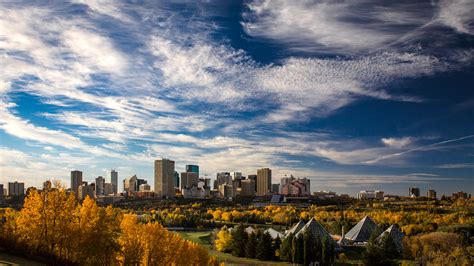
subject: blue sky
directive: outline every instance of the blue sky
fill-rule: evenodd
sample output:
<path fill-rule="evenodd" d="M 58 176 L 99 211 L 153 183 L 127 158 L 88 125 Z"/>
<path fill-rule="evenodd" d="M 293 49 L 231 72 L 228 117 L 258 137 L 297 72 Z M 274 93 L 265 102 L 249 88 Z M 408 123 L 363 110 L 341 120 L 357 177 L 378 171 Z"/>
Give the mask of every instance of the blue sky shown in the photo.
<path fill-rule="evenodd" d="M 69 171 L 81 169 L 88 181 L 112 168 L 118 171 L 120 180 L 135 174 L 153 184 L 153 160 L 161 157 L 175 159 L 178 171 L 184 171 L 184 164 L 199 164 L 202 173 L 212 177 L 219 171 L 237 171 L 254 175 L 257 168 L 271 167 L 275 183 L 285 174 L 311 178 L 313 190 L 332 190 L 353 195 L 359 190 L 382 189 L 389 193 L 406 195 L 409 186 L 436 190 L 441 194 L 462 190 L 472 193 L 474 189 L 474 14 L 474 3 L 470 1 L 405 1 L 390 3 L 368 1 L 189 1 L 157 2 L 75 1 L 65 4 L 55 4 L 3 2 L 0 9 L 0 184 L 16 179 L 38 187 L 44 179 L 59 179 L 69 185 Z"/>

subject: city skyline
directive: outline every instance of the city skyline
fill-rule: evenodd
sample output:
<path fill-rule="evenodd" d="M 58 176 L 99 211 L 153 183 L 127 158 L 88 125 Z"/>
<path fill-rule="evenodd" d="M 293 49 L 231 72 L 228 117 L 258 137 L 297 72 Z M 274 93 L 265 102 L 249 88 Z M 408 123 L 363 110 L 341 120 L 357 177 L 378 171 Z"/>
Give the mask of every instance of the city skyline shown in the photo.
<path fill-rule="evenodd" d="M 272 171 L 272 184 L 285 175 L 310 179 L 311 191 L 330 190 L 353 195 L 362 190 L 383 190 L 387 193 L 406 195 L 408 187 L 419 187 L 422 195 L 433 188 L 439 196 L 462 190 L 472 194 L 474 190 L 474 90 L 474 53 L 473 2 L 414 2 L 397 4 L 373 2 L 331 3 L 277 1 L 150 3 L 135 5 L 121 2 L 85 3 L 74 1 L 66 4 L 4 3 L 0 6 L 0 160 L 0 184 L 17 181 L 39 187 L 45 179 L 57 179 L 69 185 L 71 170 L 83 171 L 82 179 L 89 182 L 113 169 L 117 170 L 119 190 L 123 179 L 136 175 L 154 186 L 154 160 L 164 157 L 176 161 L 175 170 L 181 173 L 188 164 L 199 165 L 200 175 L 215 178 L 216 173 L 237 171 L 247 175 L 257 174 L 257 170 L 268 166 Z M 368 14 L 363 21 L 357 14 Z"/>

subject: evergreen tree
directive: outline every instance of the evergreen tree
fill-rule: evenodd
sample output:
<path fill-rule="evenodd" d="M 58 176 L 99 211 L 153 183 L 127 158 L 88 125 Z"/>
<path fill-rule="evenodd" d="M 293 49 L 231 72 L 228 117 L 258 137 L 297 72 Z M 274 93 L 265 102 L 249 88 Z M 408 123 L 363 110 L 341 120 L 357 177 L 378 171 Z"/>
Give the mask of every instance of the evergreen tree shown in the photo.
<path fill-rule="evenodd" d="M 306 230 L 303 235 L 303 239 L 304 243 L 303 242 L 304 248 L 303 246 L 304 257 L 303 261 L 304 265 L 309 265 L 309 264 L 314 262 L 315 261 L 314 250 L 313 243 L 314 245 L 314 237 L 312 233 L 308 230 Z"/>
<path fill-rule="evenodd" d="M 280 237 L 276 236 L 278 237 L 274 240 L 272 249 L 273 251 L 273 257 L 274 259 L 278 259 L 280 255 L 281 252 L 280 249 L 282 242 L 280 238 Z"/>
<path fill-rule="evenodd" d="M 262 260 L 271 260 L 273 257 L 273 253 L 274 253 L 272 245 L 272 240 L 271 236 L 267 233 L 262 233 L 259 239 L 258 238 L 258 243 L 256 253 L 256 258 Z"/>
<path fill-rule="evenodd" d="M 292 232 L 291 234 L 284 238 L 280 246 L 280 260 L 285 261 L 291 262 L 292 260 L 292 243 L 294 238 L 294 234 Z"/>
<path fill-rule="evenodd" d="M 248 236 L 242 223 L 239 226 L 232 231 L 231 236 L 231 251 L 232 255 L 239 257 L 245 257 L 246 255 L 246 245 Z"/>
<path fill-rule="evenodd" d="M 322 243 L 320 237 L 313 237 L 313 255 L 314 261 L 318 262 L 322 262 Z"/>
<path fill-rule="evenodd" d="M 322 256 L 322 264 L 325 265 L 330 265 L 333 263 L 334 259 L 334 241 L 326 236 L 325 236 L 322 241 L 322 248 L 321 252 Z"/>
<path fill-rule="evenodd" d="M 249 236 L 247 242 L 245 246 L 245 251 L 247 259 L 248 258 L 255 258 L 256 256 L 256 249 L 258 244 L 256 235 L 253 231 Z"/>
<path fill-rule="evenodd" d="M 382 238 L 380 242 L 373 239 L 370 240 L 363 255 L 363 260 L 365 265 L 369 266 L 376 265 L 396 265 L 392 252 L 390 249 L 392 248 L 390 242 L 394 243 L 393 242 L 390 237 L 387 235 Z"/>
<path fill-rule="evenodd" d="M 292 251 L 293 257 L 292 262 L 300 264 L 304 262 L 304 239 L 303 235 L 300 234 L 299 236 L 294 238 L 293 245 L 292 244 L 293 253 Z"/>

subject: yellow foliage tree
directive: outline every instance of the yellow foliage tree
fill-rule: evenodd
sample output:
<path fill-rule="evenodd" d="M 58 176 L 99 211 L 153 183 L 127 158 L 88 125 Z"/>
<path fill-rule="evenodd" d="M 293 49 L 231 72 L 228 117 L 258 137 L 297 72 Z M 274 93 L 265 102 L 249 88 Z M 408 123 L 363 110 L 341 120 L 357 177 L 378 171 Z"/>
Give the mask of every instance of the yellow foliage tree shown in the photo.
<path fill-rule="evenodd" d="M 217 234 L 215 242 L 215 246 L 218 251 L 225 252 L 229 250 L 230 249 L 231 239 L 231 235 L 227 228 L 225 227 L 221 229 Z"/>

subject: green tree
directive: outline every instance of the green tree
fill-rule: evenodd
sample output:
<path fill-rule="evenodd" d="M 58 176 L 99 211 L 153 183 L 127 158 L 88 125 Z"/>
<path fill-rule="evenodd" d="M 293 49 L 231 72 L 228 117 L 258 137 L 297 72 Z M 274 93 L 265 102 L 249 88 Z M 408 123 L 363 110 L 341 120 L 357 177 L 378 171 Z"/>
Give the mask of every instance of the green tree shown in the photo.
<path fill-rule="evenodd" d="M 246 245 L 248 237 L 247 233 L 245 231 L 243 224 L 240 224 L 239 226 L 232 231 L 231 236 L 232 240 L 231 241 L 231 251 L 232 255 L 239 257 L 245 257 L 246 255 Z"/>
<path fill-rule="evenodd" d="M 281 239 L 277 235 L 277 237 L 273 242 L 273 253 L 274 259 L 278 259 L 280 255 L 280 247 L 282 243 Z"/>
<path fill-rule="evenodd" d="M 255 258 L 256 256 L 256 250 L 258 243 L 256 234 L 253 231 L 249 236 L 247 242 L 245 246 L 245 253 L 247 258 Z"/>
<path fill-rule="evenodd" d="M 394 255 L 393 248 L 397 249 L 396 248 L 391 238 L 387 234 L 379 241 L 372 239 L 370 240 L 366 248 L 366 250 L 363 254 L 363 260 L 364 264 L 368 266 L 385 265 L 396 265 Z"/>
<path fill-rule="evenodd" d="M 273 257 L 274 251 L 272 245 L 272 240 L 271 235 L 265 232 L 261 234 L 259 240 L 258 238 L 258 243 L 256 253 L 256 258 L 262 260 L 271 260 Z"/>
<path fill-rule="evenodd" d="M 291 262 L 292 260 L 292 243 L 294 239 L 294 235 L 292 232 L 291 234 L 284 238 L 280 246 L 280 260 L 285 261 Z"/>

